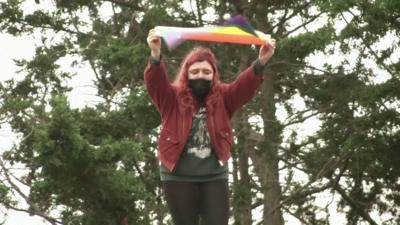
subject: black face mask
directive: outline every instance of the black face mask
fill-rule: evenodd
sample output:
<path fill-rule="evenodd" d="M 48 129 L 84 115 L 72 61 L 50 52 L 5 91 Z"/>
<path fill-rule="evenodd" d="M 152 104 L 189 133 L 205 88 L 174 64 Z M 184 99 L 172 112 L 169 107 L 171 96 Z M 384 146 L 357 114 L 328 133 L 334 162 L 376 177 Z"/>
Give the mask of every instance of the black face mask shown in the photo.
<path fill-rule="evenodd" d="M 188 84 L 189 88 L 191 89 L 194 96 L 200 101 L 204 101 L 208 94 L 211 89 L 211 80 L 199 79 L 189 79 Z"/>

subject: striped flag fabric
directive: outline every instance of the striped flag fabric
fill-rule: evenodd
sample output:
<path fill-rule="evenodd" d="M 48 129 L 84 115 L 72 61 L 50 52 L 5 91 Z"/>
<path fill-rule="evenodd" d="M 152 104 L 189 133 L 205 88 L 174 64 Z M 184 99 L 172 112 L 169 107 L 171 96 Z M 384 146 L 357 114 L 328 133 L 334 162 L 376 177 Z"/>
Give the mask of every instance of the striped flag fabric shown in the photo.
<path fill-rule="evenodd" d="M 227 43 L 257 45 L 262 45 L 267 43 L 271 36 L 254 29 L 243 16 L 237 15 L 226 20 L 222 26 L 188 27 L 155 26 L 155 29 L 158 35 L 163 38 L 169 50 L 172 50 L 178 46 L 183 42 L 187 40 L 203 41 Z"/>

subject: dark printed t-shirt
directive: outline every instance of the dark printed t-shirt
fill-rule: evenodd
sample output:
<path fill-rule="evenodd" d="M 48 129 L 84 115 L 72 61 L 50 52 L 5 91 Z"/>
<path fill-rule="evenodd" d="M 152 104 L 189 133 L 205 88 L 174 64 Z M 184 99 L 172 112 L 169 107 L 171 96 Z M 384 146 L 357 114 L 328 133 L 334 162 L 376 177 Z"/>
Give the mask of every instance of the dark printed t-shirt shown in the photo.
<path fill-rule="evenodd" d="M 184 150 L 180 157 L 175 170 L 171 172 L 165 166 L 161 164 L 160 169 L 161 180 L 164 181 L 173 180 L 177 181 L 200 182 L 210 181 L 220 179 L 228 179 L 228 165 L 221 165 L 216 154 L 213 150 L 210 141 L 207 125 L 206 111 L 205 107 L 201 107 L 197 113 L 193 116 L 193 123 L 189 138 Z"/>

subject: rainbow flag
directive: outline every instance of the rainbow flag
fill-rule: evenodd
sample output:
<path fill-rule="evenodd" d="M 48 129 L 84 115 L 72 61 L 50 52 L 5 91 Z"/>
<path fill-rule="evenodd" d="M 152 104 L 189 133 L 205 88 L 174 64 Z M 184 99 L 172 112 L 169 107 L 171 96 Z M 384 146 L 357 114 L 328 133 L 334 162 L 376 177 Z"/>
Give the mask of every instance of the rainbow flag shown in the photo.
<path fill-rule="evenodd" d="M 169 50 L 174 49 L 186 40 L 206 41 L 215 42 L 232 43 L 239 44 L 262 45 L 268 42 L 270 35 L 267 35 L 260 31 L 255 30 L 247 21 L 243 16 L 239 15 L 229 19 L 225 21 L 224 25 L 218 26 L 190 27 L 180 27 L 160 26 L 156 26 L 155 29 L 159 36 L 163 38 Z"/>

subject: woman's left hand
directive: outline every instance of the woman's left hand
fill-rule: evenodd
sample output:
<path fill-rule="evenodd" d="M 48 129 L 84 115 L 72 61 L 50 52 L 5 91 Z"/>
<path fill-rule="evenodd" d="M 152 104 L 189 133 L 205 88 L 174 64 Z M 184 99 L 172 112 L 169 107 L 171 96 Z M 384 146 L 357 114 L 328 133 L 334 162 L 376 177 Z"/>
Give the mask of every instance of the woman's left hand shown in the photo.
<path fill-rule="evenodd" d="M 276 45 L 276 40 L 274 39 L 270 39 L 266 41 L 266 44 L 265 44 L 260 47 L 259 54 L 258 58 L 261 64 L 265 65 L 273 55 L 275 51 Z"/>

